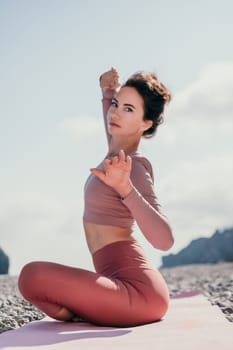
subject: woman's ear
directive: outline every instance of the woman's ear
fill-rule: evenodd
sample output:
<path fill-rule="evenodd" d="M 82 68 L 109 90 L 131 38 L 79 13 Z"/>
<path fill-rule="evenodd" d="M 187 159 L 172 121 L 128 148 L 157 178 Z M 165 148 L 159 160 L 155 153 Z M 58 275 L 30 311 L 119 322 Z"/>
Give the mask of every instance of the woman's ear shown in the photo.
<path fill-rule="evenodd" d="M 151 120 L 144 120 L 143 123 L 144 121 L 143 125 L 144 123 L 143 127 L 143 131 L 145 131 L 149 129 L 153 126 L 153 121 Z"/>

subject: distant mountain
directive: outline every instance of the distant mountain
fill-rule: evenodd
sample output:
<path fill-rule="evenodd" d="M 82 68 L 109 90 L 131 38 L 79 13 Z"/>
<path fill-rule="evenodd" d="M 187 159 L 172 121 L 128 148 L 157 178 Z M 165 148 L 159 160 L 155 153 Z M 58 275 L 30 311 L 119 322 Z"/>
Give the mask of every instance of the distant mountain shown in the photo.
<path fill-rule="evenodd" d="M 0 246 L 0 274 L 8 274 L 9 268 L 9 258 L 2 249 Z"/>
<path fill-rule="evenodd" d="M 233 262 L 233 228 L 220 231 L 218 230 L 209 238 L 201 238 L 193 240 L 189 245 L 176 254 L 171 254 L 162 257 L 162 264 L 161 268 L 192 264 L 213 264 L 223 262 Z"/>

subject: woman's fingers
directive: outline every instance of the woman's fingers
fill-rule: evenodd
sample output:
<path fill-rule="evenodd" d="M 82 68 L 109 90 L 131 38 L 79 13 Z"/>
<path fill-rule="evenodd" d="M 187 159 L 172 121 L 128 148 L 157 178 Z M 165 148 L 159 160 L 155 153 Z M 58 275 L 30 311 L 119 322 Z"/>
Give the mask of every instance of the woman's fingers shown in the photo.
<path fill-rule="evenodd" d="M 121 162 L 125 162 L 126 159 L 124 150 L 120 150 L 119 155 L 119 161 Z"/>
<path fill-rule="evenodd" d="M 132 163 L 132 158 L 128 155 L 126 158 L 127 169 L 131 169 Z"/>
<path fill-rule="evenodd" d="M 115 156 L 113 157 L 111 162 L 113 166 L 118 164 L 119 163 L 119 159 L 118 156 Z"/>
<path fill-rule="evenodd" d="M 107 159 L 105 159 L 104 163 L 107 167 L 112 165 L 116 165 L 120 163 L 124 163 L 126 161 L 125 154 L 123 150 L 120 150 L 119 154 L 113 157 L 112 158 L 111 160 Z"/>
<path fill-rule="evenodd" d="M 118 168 L 131 169 L 131 166 L 132 160 L 130 156 L 126 156 L 124 150 L 120 150 L 118 156 L 114 156 L 111 160 L 107 158 L 107 159 L 104 160 L 104 164 L 105 170 L 110 170 L 110 169 L 115 167 Z"/>
<path fill-rule="evenodd" d="M 115 89 L 120 86 L 119 79 L 119 75 L 117 71 L 113 66 L 109 71 L 103 73 L 100 78 L 100 85 L 102 89 L 108 88 L 113 89 Z"/>
<path fill-rule="evenodd" d="M 106 158 L 104 161 L 104 165 L 106 166 L 111 165 L 111 160 Z"/>
<path fill-rule="evenodd" d="M 89 170 L 106 184 L 116 189 L 124 183 L 126 183 L 129 179 L 131 170 L 132 160 L 130 156 L 126 157 L 125 153 L 122 149 L 118 155 L 113 157 L 112 160 L 108 159 L 104 159 L 104 170 L 101 170 L 97 168 L 93 168 Z"/>
<path fill-rule="evenodd" d="M 104 172 L 97 168 L 91 168 L 90 170 L 92 174 L 96 175 L 96 176 L 102 180 L 104 180 L 105 175 Z"/>
<path fill-rule="evenodd" d="M 111 71 L 112 77 L 111 75 L 111 80 L 110 84 L 112 88 L 116 88 L 120 85 L 119 80 L 119 74 L 115 68 L 116 67 L 112 67 Z"/>

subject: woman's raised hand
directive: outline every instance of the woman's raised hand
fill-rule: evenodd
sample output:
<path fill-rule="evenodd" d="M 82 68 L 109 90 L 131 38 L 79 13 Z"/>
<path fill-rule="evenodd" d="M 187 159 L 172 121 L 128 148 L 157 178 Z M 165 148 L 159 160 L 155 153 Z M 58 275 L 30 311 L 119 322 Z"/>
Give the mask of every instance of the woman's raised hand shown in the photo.
<path fill-rule="evenodd" d="M 125 156 L 125 152 L 121 149 L 118 156 L 114 156 L 111 160 L 105 158 L 104 163 L 105 171 L 95 168 L 90 169 L 93 174 L 95 175 L 107 185 L 113 188 L 119 193 L 122 198 L 128 195 L 132 189 L 132 184 L 130 178 L 131 168 L 132 164 L 132 160 L 130 156 Z"/>
<path fill-rule="evenodd" d="M 119 75 L 117 71 L 113 66 L 110 70 L 102 74 L 100 78 L 100 86 L 102 90 L 110 89 L 112 90 L 116 90 L 120 85 L 119 79 Z"/>

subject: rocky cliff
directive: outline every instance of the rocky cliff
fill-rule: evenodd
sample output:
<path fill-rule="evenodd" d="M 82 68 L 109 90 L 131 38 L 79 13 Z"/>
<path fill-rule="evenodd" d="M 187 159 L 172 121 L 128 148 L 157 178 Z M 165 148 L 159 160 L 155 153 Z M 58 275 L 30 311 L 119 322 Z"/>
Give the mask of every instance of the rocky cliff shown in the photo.
<path fill-rule="evenodd" d="M 201 238 L 193 240 L 189 245 L 176 254 L 171 254 L 162 257 L 162 268 L 182 265 L 195 264 L 203 264 L 207 263 L 212 264 L 222 262 L 229 262 L 233 261 L 233 228 L 232 228 L 221 231 L 217 231 L 209 238 Z"/>
<path fill-rule="evenodd" d="M 0 274 L 8 274 L 9 268 L 9 258 L 2 249 L 0 246 Z"/>

